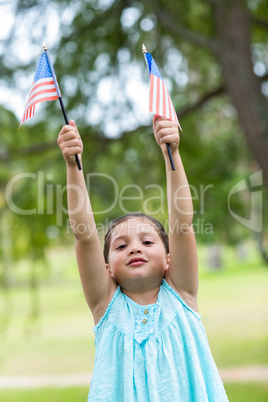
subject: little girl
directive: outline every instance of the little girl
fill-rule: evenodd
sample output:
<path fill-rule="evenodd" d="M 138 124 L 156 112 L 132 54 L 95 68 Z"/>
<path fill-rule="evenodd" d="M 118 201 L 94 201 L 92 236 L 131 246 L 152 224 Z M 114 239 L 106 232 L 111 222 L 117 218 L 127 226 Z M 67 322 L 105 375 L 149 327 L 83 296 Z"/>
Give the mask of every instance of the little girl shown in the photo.
<path fill-rule="evenodd" d="M 173 122 L 154 115 L 153 122 L 154 135 L 162 151 L 166 167 L 168 204 L 169 212 L 169 239 L 161 223 L 153 218 L 139 213 L 128 214 L 114 221 L 106 235 L 103 255 L 82 171 L 78 171 L 75 159 L 76 153 L 81 156 L 83 148 L 81 139 L 73 120 L 59 132 L 58 142 L 66 162 L 69 216 L 76 242 L 76 253 L 79 270 L 85 297 L 94 318 L 94 326 L 96 350 L 95 363 L 88 401 L 123 402 L 154 402 L 179 401 L 183 402 L 228 401 L 224 388 L 210 350 L 197 305 L 198 277 L 197 255 L 194 231 L 192 227 L 193 210 L 190 191 L 178 149 L 179 135 L 177 125 Z M 171 170 L 166 144 L 169 143 L 176 170 Z M 79 233 L 79 223 L 83 224 L 83 231 Z"/>

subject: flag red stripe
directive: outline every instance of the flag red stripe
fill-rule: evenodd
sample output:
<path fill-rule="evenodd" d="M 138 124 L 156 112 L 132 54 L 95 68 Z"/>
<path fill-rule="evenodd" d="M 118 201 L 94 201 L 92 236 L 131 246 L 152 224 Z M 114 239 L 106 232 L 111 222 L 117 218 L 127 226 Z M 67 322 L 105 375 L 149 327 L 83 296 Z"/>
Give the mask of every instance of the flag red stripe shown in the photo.
<path fill-rule="evenodd" d="M 157 85 L 156 100 L 156 113 L 159 114 L 160 112 L 160 80 L 157 76 Z"/>
<path fill-rule="evenodd" d="M 54 92 L 55 94 L 55 88 L 51 88 L 53 89 L 47 89 L 41 90 L 36 93 L 30 97 L 29 98 L 27 103 L 31 102 L 31 100 L 37 96 L 42 95 L 40 94 L 44 94 L 48 93 L 46 94 L 52 93 Z M 55 99 L 59 98 L 58 97 L 57 95 Z"/>
<path fill-rule="evenodd" d="M 58 96 L 56 95 L 52 95 L 54 96 L 41 97 L 43 98 L 38 99 L 31 104 L 27 106 L 27 110 L 34 105 L 38 103 L 44 102 L 45 101 L 49 101 L 58 99 Z"/>
<path fill-rule="evenodd" d="M 168 101 L 169 115 L 170 117 L 168 118 L 172 119 L 172 115 L 171 104 L 171 100 L 169 94 L 168 95 Z"/>
<path fill-rule="evenodd" d="M 55 88 L 55 85 L 53 80 L 52 80 L 48 81 L 44 81 L 46 82 L 37 83 L 39 82 L 38 80 L 35 84 L 34 82 L 30 91 L 29 95 L 35 90 L 40 87 L 50 85 L 54 85 Z"/>
<path fill-rule="evenodd" d="M 151 73 L 150 80 L 150 88 L 149 105 L 149 109 L 152 113 L 153 111 L 153 102 L 154 92 L 153 94 L 154 88 L 154 77 Z"/>
<path fill-rule="evenodd" d="M 30 119 L 29 118 L 34 116 L 35 112 L 35 104 L 40 103 L 46 101 L 50 101 L 58 99 L 58 98 L 57 94 L 56 96 L 52 96 L 39 99 L 32 104 L 28 106 L 24 113 L 23 118 L 20 125 L 26 120 Z"/>
<path fill-rule="evenodd" d="M 166 93 L 165 93 L 166 91 L 165 86 L 163 81 L 162 80 L 162 84 L 163 96 L 162 94 L 163 98 L 163 113 L 166 117 L 167 112 L 166 109 Z"/>

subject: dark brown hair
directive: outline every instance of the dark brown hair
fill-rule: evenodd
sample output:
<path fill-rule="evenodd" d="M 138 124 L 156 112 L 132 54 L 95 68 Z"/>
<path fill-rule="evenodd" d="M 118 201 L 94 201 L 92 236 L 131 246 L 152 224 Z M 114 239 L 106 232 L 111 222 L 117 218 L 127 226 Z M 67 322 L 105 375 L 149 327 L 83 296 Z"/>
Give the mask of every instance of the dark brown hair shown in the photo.
<path fill-rule="evenodd" d="M 109 254 L 111 238 L 112 232 L 115 227 L 119 224 L 129 219 L 137 217 L 140 218 L 144 218 L 152 222 L 154 227 L 163 243 L 167 254 L 169 253 L 169 243 L 168 236 L 163 226 L 159 221 L 152 217 L 142 213 L 135 212 L 133 213 L 129 213 L 118 218 L 111 223 L 107 232 L 105 236 L 104 243 L 104 254 L 105 262 L 108 263 L 109 259 Z"/>

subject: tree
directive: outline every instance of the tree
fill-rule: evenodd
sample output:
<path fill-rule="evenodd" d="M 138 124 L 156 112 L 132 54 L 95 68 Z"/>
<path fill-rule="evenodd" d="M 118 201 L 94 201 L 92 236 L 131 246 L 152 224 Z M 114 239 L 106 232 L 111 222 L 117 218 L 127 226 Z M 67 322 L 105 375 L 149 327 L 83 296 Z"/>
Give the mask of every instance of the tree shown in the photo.
<path fill-rule="evenodd" d="M 223 87 L 224 91 L 228 93 L 237 111 L 240 123 L 251 151 L 262 169 L 266 185 L 268 188 L 268 115 L 267 111 L 268 105 L 267 99 L 262 92 L 261 80 L 254 72 L 253 64 L 254 52 L 254 43 L 250 37 L 262 36 L 257 32 L 252 32 L 256 25 L 266 31 L 262 38 L 267 40 L 268 22 L 257 16 L 268 11 L 267 6 L 264 2 L 252 3 L 252 7 L 256 8 L 255 13 L 250 10 L 250 3 L 243 0 L 212 0 L 206 2 L 210 10 L 210 17 L 214 24 L 213 35 L 209 37 L 184 27 L 181 22 L 175 19 L 171 9 L 157 7 L 157 15 L 160 22 L 176 36 L 206 49 L 211 52 L 222 69 Z M 268 79 L 267 73 L 262 79 Z"/>

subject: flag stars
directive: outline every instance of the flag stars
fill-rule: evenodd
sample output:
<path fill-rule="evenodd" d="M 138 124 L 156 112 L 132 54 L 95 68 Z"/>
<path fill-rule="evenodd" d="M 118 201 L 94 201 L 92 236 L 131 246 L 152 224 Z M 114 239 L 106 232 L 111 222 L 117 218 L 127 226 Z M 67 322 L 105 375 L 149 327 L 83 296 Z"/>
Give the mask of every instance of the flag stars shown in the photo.
<path fill-rule="evenodd" d="M 51 73 L 47 59 L 47 57 L 45 53 L 44 52 L 39 61 L 34 79 L 35 82 L 41 78 L 43 78 L 52 77 L 52 73 Z"/>
<path fill-rule="evenodd" d="M 152 74 L 156 76 L 162 80 L 163 80 L 159 70 L 151 54 L 147 53 L 146 54 L 146 55 L 148 63 L 149 69 L 151 73 Z"/>

